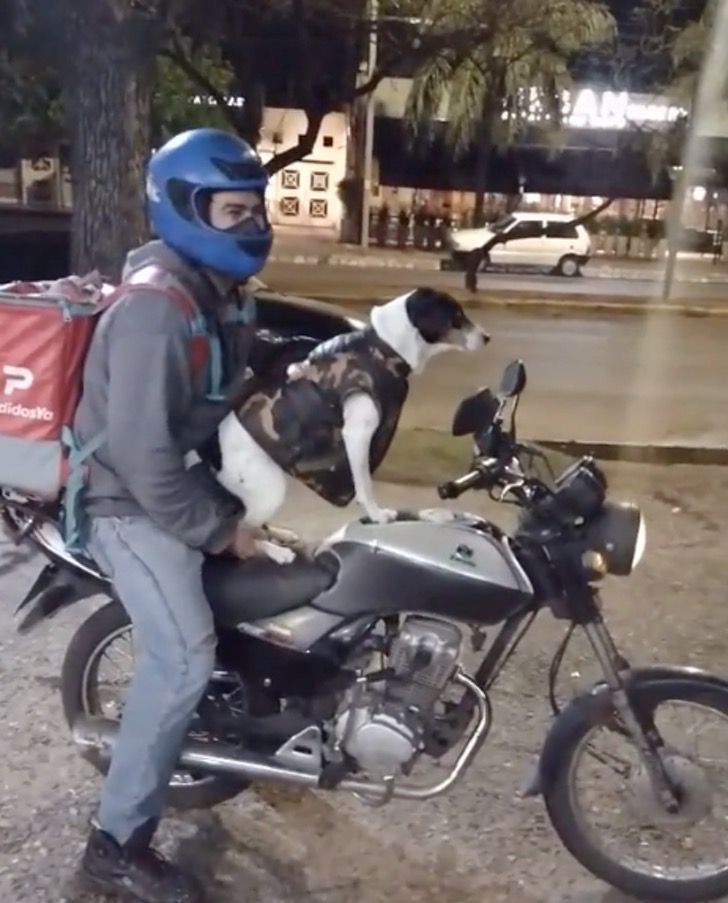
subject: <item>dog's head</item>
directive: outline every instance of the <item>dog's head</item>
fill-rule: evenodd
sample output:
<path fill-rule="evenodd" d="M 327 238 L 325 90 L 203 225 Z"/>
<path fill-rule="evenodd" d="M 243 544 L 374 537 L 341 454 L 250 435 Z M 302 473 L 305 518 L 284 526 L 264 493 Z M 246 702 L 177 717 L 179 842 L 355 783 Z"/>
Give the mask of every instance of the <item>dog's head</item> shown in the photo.
<path fill-rule="evenodd" d="M 374 309 L 371 315 L 372 326 L 382 339 L 403 357 L 415 372 L 422 370 L 429 359 L 438 354 L 449 350 L 478 351 L 489 342 L 489 336 L 467 317 L 461 305 L 451 295 L 429 288 L 420 288 Z"/>

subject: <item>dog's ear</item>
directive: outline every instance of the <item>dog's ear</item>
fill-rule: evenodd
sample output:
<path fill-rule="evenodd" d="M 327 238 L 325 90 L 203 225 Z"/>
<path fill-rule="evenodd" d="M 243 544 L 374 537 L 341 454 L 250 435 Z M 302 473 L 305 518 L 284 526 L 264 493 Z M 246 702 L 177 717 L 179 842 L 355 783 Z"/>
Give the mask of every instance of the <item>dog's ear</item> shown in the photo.
<path fill-rule="evenodd" d="M 448 294 L 429 288 L 419 288 L 412 292 L 407 299 L 406 304 L 407 315 L 411 323 L 420 333 L 425 341 L 431 344 L 435 344 L 443 340 L 452 329 L 462 329 L 466 319 L 462 308 L 458 302 Z"/>

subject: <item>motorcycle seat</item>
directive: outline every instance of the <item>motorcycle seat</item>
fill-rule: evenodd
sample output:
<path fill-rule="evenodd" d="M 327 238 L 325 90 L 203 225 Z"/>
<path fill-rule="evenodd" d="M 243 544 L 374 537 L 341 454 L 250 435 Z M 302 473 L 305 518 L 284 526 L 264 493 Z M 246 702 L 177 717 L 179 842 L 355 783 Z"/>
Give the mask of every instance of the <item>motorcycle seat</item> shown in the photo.
<path fill-rule="evenodd" d="M 257 558 L 243 562 L 225 555 L 206 558 L 203 568 L 203 580 L 205 592 L 219 627 L 235 628 L 242 623 L 270 618 L 305 605 L 333 586 L 337 579 L 338 562 L 325 552 L 314 560 L 301 556 L 290 564 L 280 565 L 268 558 Z M 70 553 L 66 548 L 58 526 L 50 520 L 34 531 L 52 562 L 41 574 L 21 605 L 21 610 L 31 606 L 24 614 L 19 630 L 27 630 L 44 617 L 49 617 L 62 608 L 100 592 L 109 593 L 111 589 L 109 582 L 90 558 Z"/>
<path fill-rule="evenodd" d="M 217 622 L 221 627 L 234 628 L 241 623 L 267 619 L 305 605 L 332 586 L 336 579 L 336 571 L 327 555 L 312 559 L 300 557 L 290 564 L 281 565 L 267 558 L 256 558 L 244 562 L 231 558 L 218 556 L 206 560 L 203 570 L 204 588 Z"/>

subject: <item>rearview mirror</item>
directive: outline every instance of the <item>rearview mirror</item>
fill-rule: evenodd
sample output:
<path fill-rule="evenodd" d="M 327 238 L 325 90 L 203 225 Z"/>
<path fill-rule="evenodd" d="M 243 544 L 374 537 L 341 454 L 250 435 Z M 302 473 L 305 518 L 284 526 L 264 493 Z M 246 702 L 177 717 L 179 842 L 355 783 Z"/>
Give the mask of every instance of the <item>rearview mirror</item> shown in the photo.
<path fill-rule="evenodd" d="M 486 387 L 460 402 L 453 419 L 452 430 L 453 436 L 473 435 L 490 426 L 499 408 L 499 403 L 488 387 Z"/>
<path fill-rule="evenodd" d="M 526 386 L 527 379 L 525 366 L 522 360 L 515 360 L 507 365 L 502 376 L 499 388 L 499 394 L 503 397 L 510 398 L 521 395 Z"/>

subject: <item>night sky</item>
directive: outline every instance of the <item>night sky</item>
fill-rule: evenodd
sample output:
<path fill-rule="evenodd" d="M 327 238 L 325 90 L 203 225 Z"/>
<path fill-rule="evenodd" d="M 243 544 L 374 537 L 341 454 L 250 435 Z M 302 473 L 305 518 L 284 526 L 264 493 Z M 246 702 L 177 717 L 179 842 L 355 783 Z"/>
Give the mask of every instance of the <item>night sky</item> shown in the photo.
<path fill-rule="evenodd" d="M 612 12 L 618 24 L 620 48 L 618 54 L 588 54 L 574 62 L 572 72 L 577 81 L 624 90 L 651 92 L 658 89 L 670 75 L 669 54 L 654 54 L 648 58 L 639 53 L 640 44 L 647 33 L 656 26 L 645 12 L 650 7 L 649 0 L 603 0 Z M 664 20 L 664 25 L 674 29 L 700 18 L 705 8 L 707 0 L 675 0 L 672 15 Z"/>

